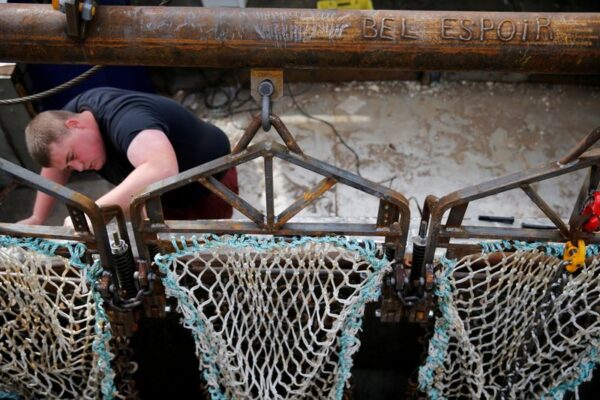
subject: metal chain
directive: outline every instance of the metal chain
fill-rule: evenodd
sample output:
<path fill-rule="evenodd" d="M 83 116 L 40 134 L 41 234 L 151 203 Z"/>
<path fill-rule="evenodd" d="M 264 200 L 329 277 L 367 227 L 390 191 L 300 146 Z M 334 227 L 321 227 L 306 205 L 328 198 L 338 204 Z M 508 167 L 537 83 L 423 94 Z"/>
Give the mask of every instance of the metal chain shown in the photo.
<path fill-rule="evenodd" d="M 116 397 L 124 399 L 135 400 L 141 400 L 140 394 L 137 387 L 134 375 L 137 370 L 138 366 L 134 360 L 135 356 L 129 338 L 125 337 L 115 337 L 113 340 L 114 357 L 113 362 L 117 379 L 116 383 L 119 394 Z"/>
<path fill-rule="evenodd" d="M 64 83 L 43 92 L 28 96 L 18 98 L 8 99 L 0 99 L 0 105 L 9 105 L 22 103 L 30 101 L 38 100 L 43 98 L 48 97 L 57 93 L 77 85 L 90 76 L 94 74 L 104 66 L 96 65 L 91 68 L 80 75 Z"/>

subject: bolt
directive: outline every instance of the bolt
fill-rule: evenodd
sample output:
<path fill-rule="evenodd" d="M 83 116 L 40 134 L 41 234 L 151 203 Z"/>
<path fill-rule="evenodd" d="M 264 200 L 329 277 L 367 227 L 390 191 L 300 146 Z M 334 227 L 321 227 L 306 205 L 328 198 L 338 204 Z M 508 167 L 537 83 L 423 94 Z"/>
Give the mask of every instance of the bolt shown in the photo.
<path fill-rule="evenodd" d="M 261 81 L 258 87 L 258 91 L 261 96 L 270 96 L 273 94 L 274 90 L 273 84 L 270 80 L 266 79 L 262 81 Z"/>
<path fill-rule="evenodd" d="M 381 314 L 381 309 L 376 309 L 375 311 L 375 315 L 377 318 L 381 318 L 382 312 Z"/>

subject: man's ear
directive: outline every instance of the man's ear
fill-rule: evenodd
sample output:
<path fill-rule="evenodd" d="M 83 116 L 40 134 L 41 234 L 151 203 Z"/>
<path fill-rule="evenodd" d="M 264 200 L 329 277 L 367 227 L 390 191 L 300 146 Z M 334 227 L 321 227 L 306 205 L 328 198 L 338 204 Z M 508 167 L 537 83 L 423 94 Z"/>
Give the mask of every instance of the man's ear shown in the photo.
<path fill-rule="evenodd" d="M 80 123 L 77 118 L 69 118 L 65 121 L 64 125 L 69 129 L 71 129 L 79 127 Z"/>

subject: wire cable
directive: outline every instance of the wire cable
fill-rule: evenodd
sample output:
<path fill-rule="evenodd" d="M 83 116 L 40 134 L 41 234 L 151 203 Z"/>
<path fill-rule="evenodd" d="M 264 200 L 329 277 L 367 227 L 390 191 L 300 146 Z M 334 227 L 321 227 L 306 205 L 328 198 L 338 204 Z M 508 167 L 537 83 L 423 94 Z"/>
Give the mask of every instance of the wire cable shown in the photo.
<path fill-rule="evenodd" d="M 33 95 L 10 99 L 0 99 L 0 105 L 7 105 L 18 104 L 26 102 L 33 101 L 48 97 L 65 90 L 77 85 L 103 68 L 101 65 L 96 65 L 91 68 L 80 75 L 66 82 L 48 90 Z M 162 0 L 157 6 L 168 6 L 172 0 Z"/>
<path fill-rule="evenodd" d="M 335 136 L 337 137 L 341 144 L 345 147 L 354 155 L 356 162 L 355 161 L 357 175 L 362 176 L 360 169 L 360 158 L 357 152 L 347 143 L 334 126 L 334 125 L 327 121 L 320 118 L 314 116 L 306 112 L 299 104 L 296 100 L 293 93 L 287 84 L 288 88 L 288 92 L 293 102 L 296 107 L 302 114 L 308 118 L 318 121 L 325 124 L 330 127 Z"/>
<path fill-rule="evenodd" d="M 423 216 L 423 212 L 422 208 L 421 208 L 417 198 L 413 196 L 410 196 L 408 199 L 409 203 L 412 200 L 415 204 L 422 219 Z"/>
<path fill-rule="evenodd" d="M 32 95 L 22 97 L 18 98 L 8 99 L 0 99 L 0 105 L 9 105 L 22 103 L 32 101 L 38 100 L 43 98 L 51 96 L 57 93 L 77 85 L 90 76 L 94 74 L 104 67 L 100 65 L 96 65 L 91 68 L 80 75 L 66 82 L 48 90 Z"/>

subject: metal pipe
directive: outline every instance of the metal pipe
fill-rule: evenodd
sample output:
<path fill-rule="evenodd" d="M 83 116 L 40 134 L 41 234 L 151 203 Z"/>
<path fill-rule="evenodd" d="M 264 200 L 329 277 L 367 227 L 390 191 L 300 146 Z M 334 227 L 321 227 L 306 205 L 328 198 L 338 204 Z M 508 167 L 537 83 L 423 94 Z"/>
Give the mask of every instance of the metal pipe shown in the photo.
<path fill-rule="evenodd" d="M 600 72 L 600 14 L 479 12 L 315 10 L 299 9 L 222 9 L 183 7 L 100 6 L 94 19 L 89 25 L 86 41 L 80 43 L 66 37 L 66 16 L 47 5 L 29 4 L 0 4 L 0 61 L 39 63 L 61 63 L 220 67 L 391 68 L 409 70 L 483 70 L 586 74 Z"/>

